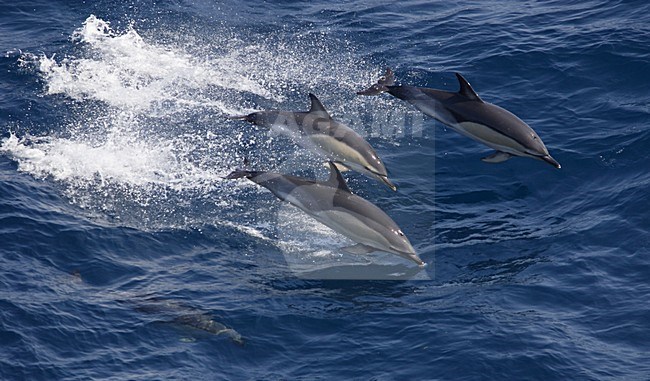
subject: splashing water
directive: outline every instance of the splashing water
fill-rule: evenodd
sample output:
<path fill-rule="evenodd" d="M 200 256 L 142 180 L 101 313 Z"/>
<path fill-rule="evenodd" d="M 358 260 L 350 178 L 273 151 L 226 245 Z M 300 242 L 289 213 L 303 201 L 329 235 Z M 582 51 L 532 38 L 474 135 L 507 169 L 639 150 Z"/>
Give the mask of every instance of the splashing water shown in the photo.
<path fill-rule="evenodd" d="M 35 72 L 43 79 L 45 95 L 62 95 L 73 107 L 72 122 L 60 121 L 61 127 L 41 136 L 13 133 L 1 143 L 0 152 L 17 161 L 19 170 L 37 177 L 55 181 L 74 205 L 114 217 L 122 224 L 151 229 L 194 226 L 209 223 L 228 226 L 259 237 L 273 235 L 262 223 L 260 229 L 238 228 L 240 223 L 251 225 L 249 221 L 229 221 L 231 215 L 243 216 L 237 200 L 241 193 L 265 192 L 251 185 L 222 181 L 223 176 L 236 167 L 253 151 L 265 160 L 266 169 L 273 168 L 283 155 L 305 155 L 299 150 L 294 154 L 274 144 L 274 138 L 252 128 L 226 120 L 225 116 L 267 108 L 300 109 L 307 107 L 306 94 L 311 91 L 328 92 L 328 106 L 335 110 L 350 107 L 349 97 L 354 97 L 352 91 L 376 76 L 374 69 L 366 68 L 349 45 L 329 39 L 326 34 L 308 32 L 246 40 L 226 34 L 200 46 L 162 37 L 170 35 L 168 31 L 150 31 L 145 38 L 131 25 L 123 31 L 114 30 L 108 22 L 91 15 L 72 35 L 66 54 L 48 56 L 23 53 L 19 59 L 26 68 Z M 286 104 L 289 97 L 296 98 L 296 103 Z"/>
<path fill-rule="evenodd" d="M 206 98 L 199 90 L 214 87 L 250 93 L 278 101 L 283 99 L 279 96 L 275 96 L 261 85 L 250 79 L 228 60 L 222 61 L 201 61 L 181 51 L 147 42 L 131 27 L 121 36 L 111 29 L 109 23 L 91 15 L 84 23 L 83 27 L 72 34 L 72 41 L 84 47 L 82 58 L 66 58 L 58 62 L 52 57 L 40 57 L 39 69 L 47 83 L 47 94 L 63 94 L 77 100 L 90 99 L 101 100 L 114 107 L 142 109 L 154 108 L 159 112 L 162 107 L 176 113 L 180 107 L 208 106 L 213 107 L 224 113 L 241 113 L 242 109 Z"/>
<path fill-rule="evenodd" d="M 290 37 L 265 35 L 258 41 L 247 42 L 239 38 L 216 38 L 205 46 L 188 45 L 174 40 L 160 43 L 154 30 L 144 38 L 131 25 L 123 32 L 115 31 L 108 22 L 91 15 L 71 36 L 71 52 L 62 57 L 23 53 L 20 58 L 23 67 L 33 70 L 43 79 L 45 95 L 58 95 L 71 109 L 61 127 L 41 136 L 11 132 L 0 147 L 0 152 L 13 158 L 18 164 L 18 169 L 35 177 L 55 181 L 72 204 L 89 211 L 93 218 L 145 230 L 184 229 L 213 225 L 274 243 L 294 270 L 309 269 L 314 265 L 367 263 L 365 259 L 341 254 L 337 249 L 352 243 L 289 205 L 279 204 L 267 191 L 247 182 L 223 181 L 224 176 L 244 162 L 244 157 L 252 158 L 258 168 L 290 172 L 301 169 L 308 163 L 320 168 L 320 162 L 307 152 L 291 145 L 267 132 L 224 118 L 230 115 L 245 114 L 257 109 L 307 109 L 307 92 L 319 93 L 335 115 L 354 115 L 366 105 L 354 97 L 354 91 L 378 75 L 375 70 L 365 69 L 351 47 L 328 39 L 324 33 L 298 33 Z M 269 201 L 269 207 L 259 207 Z"/>

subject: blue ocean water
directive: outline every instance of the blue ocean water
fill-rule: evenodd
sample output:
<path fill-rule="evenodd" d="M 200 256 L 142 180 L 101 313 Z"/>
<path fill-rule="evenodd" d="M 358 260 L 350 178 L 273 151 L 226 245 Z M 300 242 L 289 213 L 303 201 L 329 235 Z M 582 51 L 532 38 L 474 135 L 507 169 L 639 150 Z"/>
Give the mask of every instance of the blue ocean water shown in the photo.
<path fill-rule="evenodd" d="M 650 378 L 650 220 L 648 213 L 650 122 L 650 5 L 641 1 L 449 2 L 408 0 L 390 4 L 374 1 L 325 2 L 101 1 L 41 1 L 0 3 L 0 380 L 334 379 L 385 380 L 474 379 L 640 380 Z M 322 178 L 326 173 L 317 160 L 285 139 L 225 117 L 262 109 L 307 110 L 309 91 L 318 95 L 332 115 L 366 136 L 380 154 L 399 189 L 397 194 L 356 173 L 345 174 L 354 191 L 379 205 L 401 226 L 428 267 L 419 271 L 398 257 L 376 253 L 360 259 L 335 250 L 348 242 L 252 184 L 222 178 L 248 158 L 252 167 Z M 355 92 L 374 82 L 388 65 L 402 84 L 457 90 L 454 72 L 462 72 L 483 99 L 513 111 L 537 131 L 563 169 L 522 157 L 495 166 L 480 161 L 490 150 L 421 115 L 409 105 L 391 97 L 357 97 Z M 174 317 L 204 315 L 242 334 L 243 346 Z M 146 312 L 139 304 L 160 300 L 160 311 Z"/>

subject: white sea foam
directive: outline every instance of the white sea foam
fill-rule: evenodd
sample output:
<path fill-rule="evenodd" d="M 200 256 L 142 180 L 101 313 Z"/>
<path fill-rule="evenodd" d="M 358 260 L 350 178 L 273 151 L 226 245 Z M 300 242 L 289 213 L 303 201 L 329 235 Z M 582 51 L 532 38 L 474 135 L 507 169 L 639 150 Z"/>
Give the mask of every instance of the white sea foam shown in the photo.
<path fill-rule="evenodd" d="M 0 152 L 9 153 L 19 164 L 19 170 L 44 178 L 49 177 L 61 181 L 87 181 L 98 182 L 99 187 L 109 182 L 116 182 L 135 187 L 149 185 L 161 185 L 175 189 L 184 189 L 219 180 L 225 174 L 202 169 L 180 157 L 176 151 L 177 147 L 173 145 L 173 141 L 163 141 L 156 145 L 149 141 L 144 144 L 140 142 L 123 142 L 113 139 L 96 146 L 84 141 L 51 137 L 29 138 L 19 138 L 13 134 L 3 141 Z"/>
<path fill-rule="evenodd" d="M 266 158 L 267 170 L 278 158 L 271 137 L 256 138 L 250 127 L 226 120 L 223 116 L 249 113 L 255 108 L 307 109 L 309 91 L 325 93 L 324 101 L 338 115 L 353 107 L 345 96 L 354 98 L 353 91 L 375 75 L 372 69 L 363 67 L 351 48 L 320 33 L 269 35 L 250 40 L 217 34 L 205 40 L 170 36 L 170 31 L 138 30 L 131 26 L 117 31 L 109 22 L 91 15 L 72 35 L 67 53 L 46 56 L 21 53 L 19 60 L 43 79 L 45 95 L 58 95 L 71 100 L 71 118 L 53 122 L 46 135 L 32 136 L 18 131 L 30 129 L 29 122 L 2 142 L 0 151 L 17 162 L 19 170 L 58 183 L 72 203 L 139 228 L 187 227 L 210 223 L 236 229 L 259 239 L 268 240 L 272 229 L 263 225 L 269 221 L 245 221 L 237 212 L 239 194 L 249 195 L 267 190 L 221 179 L 230 169 L 240 166 L 248 146 L 254 146 L 257 156 Z M 293 209 L 280 208 L 281 212 L 270 221 L 286 231 L 280 236 L 278 245 L 283 251 L 307 254 L 307 259 L 340 258 L 342 254 L 328 249 L 349 244 L 344 238 Z M 293 160 L 285 161 L 284 170 L 293 164 L 305 166 L 301 151 Z M 300 104 L 285 103 L 289 98 L 302 100 Z"/>
<path fill-rule="evenodd" d="M 234 106 L 211 100 L 201 95 L 201 90 L 213 87 L 250 93 L 279 101 L 282 97 L 271 93 L 261 84 L 249 78 L 241 64 L 233 65 L 231 60 L 210 60 L 194 57 L 174 47 L 160 46 L 153 42 L 147 42 L 131 27 L 124 33 L 120 34 L 112 30 L 109 23 L 92 15 L 84 21 L 84 26 L 73 33 L 72 40 L 83 49 L 81 56 L 66 57 L 60 60 L 55 56 L 50 57 L 44 56 L 40 57 L 38 68 L 46 81 L 48 94 L 62 94 L 78 100 L 95 99 L 116 107 L 130 107 L 139 109 L 159 106 L 165 102 L 213 107 L 224 113 L 241 111 Z"/>

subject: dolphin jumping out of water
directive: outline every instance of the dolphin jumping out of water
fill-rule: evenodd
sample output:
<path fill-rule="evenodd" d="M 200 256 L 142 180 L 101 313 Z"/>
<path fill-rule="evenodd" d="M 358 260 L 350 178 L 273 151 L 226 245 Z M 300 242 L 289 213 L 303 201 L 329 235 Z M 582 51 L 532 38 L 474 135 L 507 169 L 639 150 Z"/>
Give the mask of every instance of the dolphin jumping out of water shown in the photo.
<path fill-rule="evenodd" d="M 364 254 L 376 251 L 382 251 L 392 253 L 413 261 L 420 266 L 426 265 L 415 252 L 408 239 L 394 221 L 378 207 L 370 202 L 356 195 L 352 194 L 336 165 L 329 161 L 330 175 L 327 181 L 314 181 L 294 176 L 271 172 L 237 170 L 228 175 L 228 179 L 246 178 L 268 189 L 282 201 L 287 201 L 323 224 L 354 241 L 356 245 L 342 249 L 354 254 Z"/>
<path fill-rule="evenodd" d="M 230 119 L 245 120 L 254 124 L 270 128 L 276 132 L 287 136 L 301 145 L 324 156 L 335 163 L 342 170 L 352 169 L 382 182 L 395 191 L 397 187 L 389 180 L 386 169 L 382 161 L 369 143 L 349 127 L 333 119 L 316 96 L 310 93 L 311 109 L 307 112 L 269 111 L 256 112 L 247 115 L 230 117 Z"/>
<path fill-rule="evenodd" d="M 520 156 L 529 157 L 544 161 L 559 169 L 561 165 L 551 156 L 541 139 L 535 131 L 515 115 L 500 107 L 483 101 L 472 88 L 465 78 L 461 74 L 455 73 L 461 87 L 458 92 L 450 92 L 434 89 L 409 86 L 396 86 L 393 72 L 388 68 L 385 74 L 376 84 L 365 90 L 359 91 L 357 95 L 376 95 L 386 92 L 415 106 L 418 110 L 457 131 L 496 150 L 493 154 L 483 158 L 484 162 L 499 163 L 507 160 L 514 156 Z"/>

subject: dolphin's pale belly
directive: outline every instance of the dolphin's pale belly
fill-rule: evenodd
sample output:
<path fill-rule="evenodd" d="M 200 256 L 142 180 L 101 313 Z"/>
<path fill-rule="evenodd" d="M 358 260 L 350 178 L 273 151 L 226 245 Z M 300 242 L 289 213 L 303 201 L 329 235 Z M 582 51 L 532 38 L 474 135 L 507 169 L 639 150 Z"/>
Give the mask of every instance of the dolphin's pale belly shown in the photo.
<path fill-rule="evenodd" d="M 315 146 L 313 141 L 304 135 L 296 125 L 291 125 L 284 123 L 274 123 L 270 125 L 271 130 L 275 133 L 286 137 L 292 140 L 297 144 L 301 146 L 314 152 L 318 153 L 319 147 Z"/>
<path fill-rule="evenodd" d="M 388 240 L 379 232 L 371 228 L 353 215 L 344 211 L 333 209 L 312 214 L 317 220 L 339 233 L 344 235 L 357 243 L 361 243 L 380 250 L 391 252 Z"/>
<path fill-rule="evenodd" d="M 309 207 L 303 203 L 302 199 L 306 196 L 296 188 L 296 190 L 290 193 L 286 194 L 277 194 L 281 199 L 297 207 L 302 210 L 308 214 L 312 214 Z"/>
<path fill-rule="evenodd" d="M 471 122 L 462 122 L 460 123 L 455 123 L 449 127 L 462 134 L 480 142 L 496 150 L 513 154 L 519 156 L 525 155 L 526 148 L 513 139 L 482 124 Z"/>
<path fill-rule="evenodd" d="M 353 168 L 363 173 L 367 172 L 364 167 L 371 166 L 361 153 L 350 145 L 328 134 L 316 133 L 305 135 L 299 130 L 289 125 L 282 123 L 276 123 L 270 126 L 274 132 L 289 138 L 299 145 L 315 153 L 332 160 L 351 163 Z"/>
<path fill-rule="evenodd" d="M 360 164 L 362 166 L 368 166 L 369 164 L 366 159 L 362 156 L 360 152 L 356 150 L 348 144 L 343 141 L 338 140 L 329 135 L 321 134 L 311 134 L 309 137 L 316 147 L 317 147 L 333 159 L 343 161 L 343 162 L 347 161 Z"/>
<path fill-rule="evenodd" d="M 458 123 L 451 113 L 445 110 L 445 108 L 437 102 L 426 103 L 422 102 L 415 105 L 419 110 L 451 128 L 463 135 L 473 139 L 490 147 L 496 150 L 505 152 L 520 156 L 525 155 L 525 148 L 515 140 L 508 137 L 483 124 L 472 122 L 464 122 Z"/>
<path fill-rule="evenodd" d="M 303 203 L 304 195 L 293 192 L 291 194 L 287 194 L 283 199 L 288 202 L 297 207 L 318 221 L 335 231 L 349 238 L 355 242 L 360 243 L 388 252 L 393 252 L 390 248 L 390 244 L 386 238 L 379 232 L 373 229 L 352 214 L 341 210 L 336 210 L 335 208 L 324 210 L 314 210 Z"/>
<path fill-rule="evenodd" d="M 418 109 L 461 134 L 484 144 L 489 147 L 499 151 L 506 152 L 518 156 L 531 156 L 526 153 L 526 148 L 513 139 L 485 125 L 478 123 L 465 121 L 459 123 L 453 118 L 452 114 L 445 110 L 443 106 L 428 106 L 424 105 L 416 105 Z"/>

